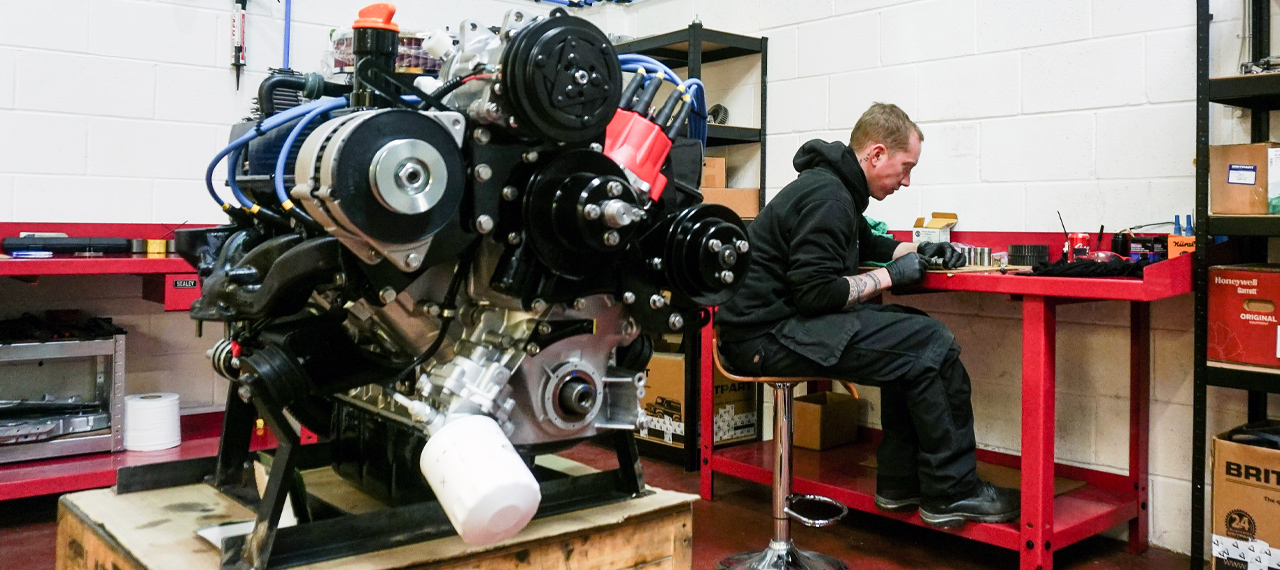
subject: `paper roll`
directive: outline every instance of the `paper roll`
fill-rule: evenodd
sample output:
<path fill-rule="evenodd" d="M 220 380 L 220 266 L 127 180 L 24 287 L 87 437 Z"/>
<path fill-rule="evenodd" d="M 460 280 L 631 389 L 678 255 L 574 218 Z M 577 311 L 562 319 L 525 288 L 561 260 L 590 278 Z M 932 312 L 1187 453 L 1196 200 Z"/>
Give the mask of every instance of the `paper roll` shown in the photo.
<path fill-rule="evenodd" d="M 173 393 L 150 393 L 144 394 L 129 395 L 124 398 L 124 427 L 123 440 L 125 449 L 131 451 L 152 451 L 172 448 L 181 444 L 179 396 Z"/>

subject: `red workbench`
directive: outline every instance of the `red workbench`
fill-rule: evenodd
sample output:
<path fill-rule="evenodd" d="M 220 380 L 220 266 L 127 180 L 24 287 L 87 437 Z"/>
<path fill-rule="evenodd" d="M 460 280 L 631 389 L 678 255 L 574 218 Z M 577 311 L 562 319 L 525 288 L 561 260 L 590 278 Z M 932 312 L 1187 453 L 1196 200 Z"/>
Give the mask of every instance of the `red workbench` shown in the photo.
<path fill-rule="evenodd" d="M 1016 523 L 991 524 L 969 523 L 945 532 L 1021 552 L 1021 570 L 1052 570 L 1054 551 L 1128 521 L 1130 551 L 1141 552 L 1147 548 L 1148 488 L 1147 476 L 1150 361 L 1150 302 L 1191 292 L 1191 255 L 1148 266 L 1143 279 L 1121 278 L 1043 278 L 993 273 L 929 274 L 921 285 L 923 291 L 960 291 L 1006 294 L 1021 298 L 1023 321 L 1022 394 L 1022 457 L 979 449 L 978 460 L 1021 469 L 1022 519 Z M 1127 476 L 1055 463 L 1055 367 L 1056 305 L 1101 300 L 1128 300 L 1131 306 L 1130 395 L 1130 456 Z M 875 441 L 865 441 L 825 452 L 794 450 L 794 493 L 821 494 L 840 501 L 852 509 L 873 513 L 922 526 L 918 513 L 885 513 L 874 508 L 875 471 L 860 463 L 874 454 Z M 768 485 L 772 481 L 773 443 L 762 442 L 712 451 L 712 429 L 700 431 L 702 498 L 712 500 L 714 473 L 721 473 Z M 702 331 L 701 388 L 701 426 L 712 426 L 712 326 Z M 1054 497 L 1054 475 L 1087 482 L 1083 488 Z"/>

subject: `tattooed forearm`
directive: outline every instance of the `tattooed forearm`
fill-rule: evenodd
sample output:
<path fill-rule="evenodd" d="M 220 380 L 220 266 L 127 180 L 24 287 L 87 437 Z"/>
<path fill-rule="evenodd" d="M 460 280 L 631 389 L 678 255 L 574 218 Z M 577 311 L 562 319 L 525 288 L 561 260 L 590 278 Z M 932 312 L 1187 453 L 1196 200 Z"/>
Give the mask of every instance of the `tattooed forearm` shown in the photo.
<path fill-rule="evenodd" d="M 877 269 L 872 271 L 858 275 L 845 277 L 849 284 L 849 296 L 845 308 L 851 307 L 878 295 L 886 286 L 888 282 L 886 269 Z"/>

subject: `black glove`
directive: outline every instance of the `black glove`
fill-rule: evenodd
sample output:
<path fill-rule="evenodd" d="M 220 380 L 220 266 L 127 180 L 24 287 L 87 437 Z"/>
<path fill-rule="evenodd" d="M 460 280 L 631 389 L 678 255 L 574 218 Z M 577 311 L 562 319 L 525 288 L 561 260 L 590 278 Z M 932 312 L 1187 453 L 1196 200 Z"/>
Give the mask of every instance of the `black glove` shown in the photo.
<path fill-rule="evenodd" d="M 957 268 L 965 266 L 967 259 L 965 254 L 956 248 L 951 243 L 945 242 L 940 243 L 922 242 L 917 245 L 917 252 L 922 256 L 926 258 L 938 258 L 942 260 L 942 267 L 948 269 Z"/>
<path fill-rule="evenodd" d="M 897 287 L 917 283 L 923 279 L 928 268 L 927 260 L 918 253 L 912 252 L 895 259 L 886 266 L 891 282 L 891 286 Z"/>

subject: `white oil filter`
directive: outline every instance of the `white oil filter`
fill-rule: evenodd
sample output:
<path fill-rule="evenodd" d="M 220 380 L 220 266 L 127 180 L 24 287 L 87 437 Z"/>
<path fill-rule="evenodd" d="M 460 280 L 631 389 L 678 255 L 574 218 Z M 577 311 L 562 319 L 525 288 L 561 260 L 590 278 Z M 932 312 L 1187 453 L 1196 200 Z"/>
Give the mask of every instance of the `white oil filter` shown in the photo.
<path fill-rule="evenodd" d="M 474 545 L 492 544 L 512 537 L 525 527 L 537 511 L 541 498 L 539 484 L 497 423 L 491 418 L 481 415 L 470 415 L 450 420 L 429 438 L 421 454 L 420 468 L 453 526 L 465 542 Z"/>
<path fill-rule="evenodd" d="M 179 397 L 176 393 L 148 393 L 124 396 L 124 418 L 123 441 L 125 449 L 129 451 L 152 451 L 172 448 L 181 444 Z"/>

